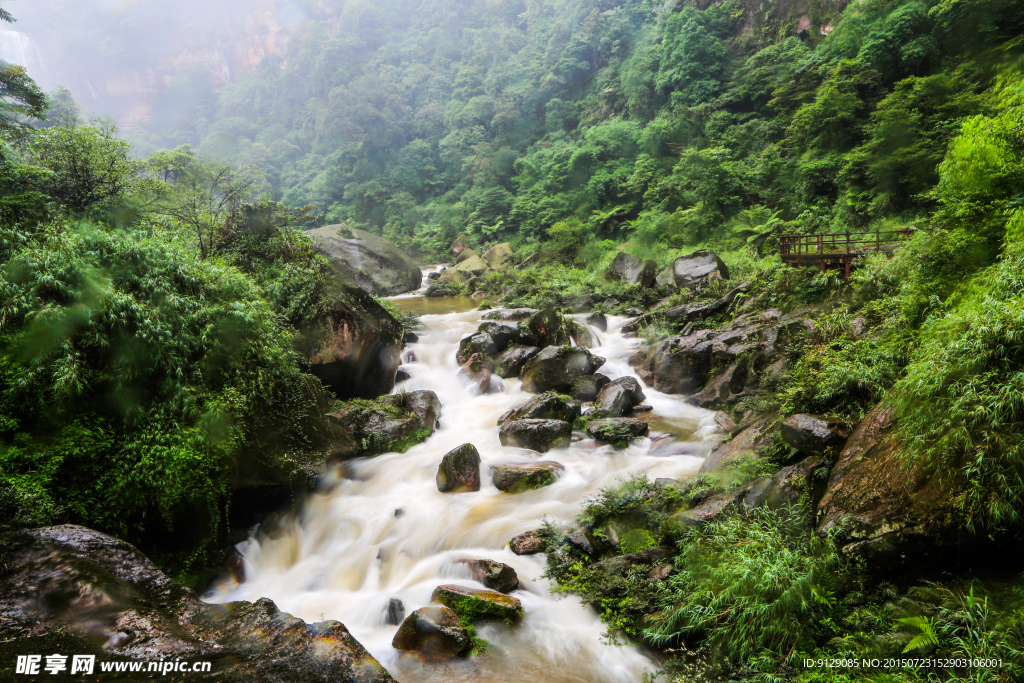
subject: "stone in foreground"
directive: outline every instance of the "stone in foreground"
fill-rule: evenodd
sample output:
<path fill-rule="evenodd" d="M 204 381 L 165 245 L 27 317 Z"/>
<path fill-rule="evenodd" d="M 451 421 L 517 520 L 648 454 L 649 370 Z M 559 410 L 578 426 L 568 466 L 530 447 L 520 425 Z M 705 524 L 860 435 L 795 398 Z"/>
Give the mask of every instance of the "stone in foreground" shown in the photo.
<path fill-rule="evenodd" d="M 472 444 L 467 443 L 455 448 L 444 456 L 438 470 L 436 477 L 436 483 L 439 491 L 445 493 L 469 492 L 480 491 L 480 454 Z"/>
<path fill-rule="evenodd" d="M 442 585 L 435 589 L 432 599 L 443 604 L 464 620 L 469 622 L 486 621 L 501 621 L 512 625 L 522 620 L 524 613 L 521 602 L 516 598 L 495 591 L 471 588 L 455 585 Z"/>
<path fill-rule="evenodd" d="M 464 559 L 457 562 L 466 565 L 474 579 L 483 584 L 486 588 L 503 593 L 509 593 L 519 588 L 518 576 L 513 568 L 505 564 L 491 560 L 483 559 Z"/>
<path fill-rule="evenodd" d="M 395 649 L 413 652 L 428 661 L 443 661 L 461 655 L 471 647 L 471 639 L 458 614 L 447 607 L 439 606 L 429 606 L 417 610 L 404 620 L 394 637 L 392 645 Z"/>
<path fill-rule="evenodd" d="M 536 393 L 552 390 L 564 393 L 571 391 L 573 381 L 580 377 L 593 374 L 604 364 L 605 360 L 592 354 L 587 349 L 567 346 L 549 346 L 544 348 L 524 365 L 521 374 L 523 390 Z"/>
<path fill-rule="evenodd" d="M 537 554 L 545 551 L 546 547 L 545 541 L 538 530 L 532 530 L 516 536 L 509 541 L 509 546 L 513 553 L 520 556 Z"/>
<path fill-rule="evenodd" d="M 509 446 L 525 448 L 539 452 L 545 452 L 553 448 L 563 448 L 569 446 L 572 430 L 571 424 L 560 420 L 538 419 L 523 419 L 504 422 L 500 427 L 499 436 L 502 446 Z"/>
<path fill-rule="evenodd" d="M 557 481 L 558 473 L 564 470 L 563 466 L 557 462 L 547 461 L 537 461 L 539 462 L 513 463 L 494 465 L 490 467 L 492 481 L 499 490 L 510 493 L 519 493 L 548 486 Z"/>

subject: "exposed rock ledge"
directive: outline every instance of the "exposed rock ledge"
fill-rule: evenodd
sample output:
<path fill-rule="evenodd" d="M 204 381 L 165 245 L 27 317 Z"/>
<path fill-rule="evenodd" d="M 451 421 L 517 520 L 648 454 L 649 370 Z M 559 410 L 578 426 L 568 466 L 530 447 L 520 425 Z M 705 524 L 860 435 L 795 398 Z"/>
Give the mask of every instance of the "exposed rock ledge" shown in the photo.
<path fill-rule="evenodd" d="M 270 599 L 210 606 L 166 576 L 132 545 L 84 527 L 67 525 L 6 533 L 0 540 L 0 657 L 8 666 L 18 654 L 94 654 L 98 662 L 175 660 L 212 662 L 211 673 L 188 673 L 188 680 L 232 682 L 293 682 L 382 683 L 394 680 L 340 622 L 330 620 L 311 624 L 279 611 Z"/>

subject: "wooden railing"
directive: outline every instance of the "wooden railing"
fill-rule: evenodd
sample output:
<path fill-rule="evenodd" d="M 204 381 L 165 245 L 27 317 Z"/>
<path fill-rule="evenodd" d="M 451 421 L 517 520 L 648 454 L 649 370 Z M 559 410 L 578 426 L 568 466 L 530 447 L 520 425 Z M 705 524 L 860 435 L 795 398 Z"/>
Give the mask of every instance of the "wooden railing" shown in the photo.
<path fill-rule="evenodd" d="M 852 233 L 840 233 L 801 235 L 794 234 L 781 236 L 781 255 L 786 256 L 798 256 L 806 254 L 852 254 L 864 251 L 881 249 L 882 245 L 895 243 L 909 238 L 913 232 L 913 228 L 904 228 L 899 230 Z"/>

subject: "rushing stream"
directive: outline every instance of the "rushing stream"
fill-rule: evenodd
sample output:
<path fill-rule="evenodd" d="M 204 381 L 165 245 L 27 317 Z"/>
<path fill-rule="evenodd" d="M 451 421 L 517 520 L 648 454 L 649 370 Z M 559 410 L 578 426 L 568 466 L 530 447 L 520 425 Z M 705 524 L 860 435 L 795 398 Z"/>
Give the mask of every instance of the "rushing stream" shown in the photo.
<path fill-rule="evenodd" d="M 271 597 L 281 609 L 308 621 L 338 619 L 400 681 L 486 681 L 546 683 L 637 682 L 656 667 L 638 648 L 609 645 L 603 636 L 605 629 L 593 610 L 574 597 L 552 597 L 544 573 L 544 555 L 516 556 L 506 545 L 513 536 L 538 527 L 542 518 L 568 525 L 586 498 L 632 474 L 683 479 L 694 475 L 705 453 L 719 438 L 711 413 L 647 388 L 647 400 L 657 416 L 651 429 L 673 434 L 674 441 L 652 450 L 650 438 L 619 451 L 586 440 L 541 455 L 499 445 L 497 421 L 504 411 L 529 399 L 517 379 L 504 380 L 505 392 L 478 396 L 457 375 L 456 353 L 459 340 L 475 331 L 483 313 L 466 309 L 468 300 L 433 300 L 407 296 L 396 300 L 401 307 L 421 312 L 420 340 L 408 347 L 417 360 L 406 365 L 413 377 L 395 389 L 436 391 L 443 405 L 439 429 L 430 439 L 402 454 L 388 454 L 352 461 L 327 474 L 321 492 L 311 495 L 297 514 L 255 536 L 244 549 L 246 582 L 223 585 L 206 599 L 214 602 Z M 520 577 L 521 589 L 512 594 L 521 600 L 527 614 L 520 626 L 484 625 L 477 630 L 491 645 L 483 656 L 427 665 L 390 647 L 397 627 L 384 622 L 390 599 L 401 598 L 407 614 L 429 603 L 433 589 L 447 582 L 482 588 L 456 560 L 483 557 L 511 565 Z M 488 467 L 492 463 L 541 459 L 559 461 L 566 469 L 552 486 L 514 495 L 500 492 L 489 482 Z M 481 491 L 473 493 L 439 493 L 434 479 L 443 454 L 467 441 L 477 446 L 482 458 Z M 609 318 L 609 332 L 592 331 L 599 341 L 594 353 L 608 360 L 600 371 L 612 378 L 633 373 L 626 360 L 638 342 L 619 333 L 625 318 Z"/>

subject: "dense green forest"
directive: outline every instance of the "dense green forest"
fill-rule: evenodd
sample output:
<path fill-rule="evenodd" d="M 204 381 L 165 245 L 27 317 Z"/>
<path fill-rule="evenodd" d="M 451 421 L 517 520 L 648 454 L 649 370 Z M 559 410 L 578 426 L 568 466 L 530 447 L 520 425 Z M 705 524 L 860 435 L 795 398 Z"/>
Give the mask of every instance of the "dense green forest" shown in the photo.
<path fill-rule="evenodd" d="M 5 529 L 74 521 L 136 542 L 184 580 L 205 576 L 227 539 L 235 492 L 267 481 L 308 482 L 329 448 L 328 390 L 313 376 L 305 349 L 318 320 L 354 308 L 400 326 L 391 308 L 338 286 L 302 229 L 337 223 L 383 235 L 425 262 L 447 261 L 456 237 L 477 247 L 509 242 L 518 268 L 447 286 L 509 305 L 603 308 L 617 314 L 654 313 L 638 331 L 646 349 L 686 329 L 657 314 L 672 307 L 718 301 L 740 281 L 747 289 L 700 324 L 724 330 L 743 313 L 778 309 L 811 321 L 812 331 L 796 340 L 791 363 L 729 409 L 744 426 L 805 413 L 853 426 L 882 407 L 892 411 L 900 471 L 943 483 L 943 528 L 981 549 L 910 572 L 840 551 L 833 537 L 810 530 L 808 509 L 737 516 L 681 533 L 667 518 L 725 483 L 705 476 L 683 494 L 641 479 L 625 482 L 591 499 L 579 520 L 593 528 L 628 517 L 638 533 L 611 555 L 672 547 L 672 574 L 659 584 L 644 571 L 610 578 L 569 547 L 565 530 L 546 528 L 549 576 L 596 607 L 614 637 L 641 642 L 661 653 L 678 681 L 1013 681 L 1024 672 L 1024 594 L 1018 550 L 1024 506 L 1024 3 L 1009 0 L 932 0 L 653 2 L 649 0 L 313 0 L 299 3 L 312 19 L 308 29 L 246 76 L 218 88 L 201 68 L 185 67 L 169 83 L 147 124 L 122 133 L 108 120 L 87 118 L 63 89 L 46 96 L 17 66 L 0 69 L 0 263 L 0 523 Z M 780 235 L 906 229 L 912 237 L 894 254 L 859 258 L 852 277 L 787 267 L 777 255 Z M 697 292 L 641 287 L 604 277 L 612 257 L 623 251 L 663 266 L 700 247 L 714 248 L 732 275 Z M 921 655 L 1001 658 L 996 669 L 861 671 L 804 667 L 806 658 Z M 728 480 L 735 484 L 778 473 L 794 455 L 776 439 Z M 156 20 L 141 9 L 115 19 L 80 16 L 116 34 Z M 97 53 L 117 54 L 115 39 Z"/>

